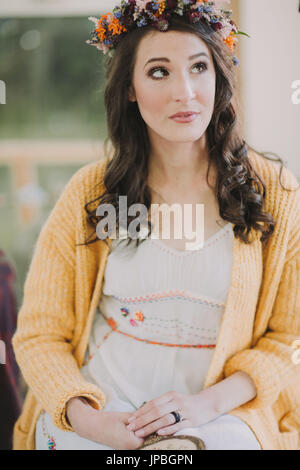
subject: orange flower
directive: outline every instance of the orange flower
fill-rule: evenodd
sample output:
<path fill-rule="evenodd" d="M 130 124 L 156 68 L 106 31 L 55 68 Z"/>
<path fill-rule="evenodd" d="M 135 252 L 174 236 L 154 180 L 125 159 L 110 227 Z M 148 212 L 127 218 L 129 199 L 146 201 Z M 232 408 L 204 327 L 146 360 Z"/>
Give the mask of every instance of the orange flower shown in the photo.
<path fill-rule="evenodd" d="M 159 0 L 159 7 L 156 13 L 154 13 L 154 15 L 157 19 L 162 14 L 166 7 L 165 0 Z"/>
<path fill-rule="evenodd" d="M 135 318 L 139 321 L 143 321 L 144 320 L 144 316 L 142 312 L 141 311 L 137 311 L 135 314 Z"/>
<path fill-rule="evenodd" d="M 165 9 L 166 5 L 165 4 L 165 0 L 161 0 L 160 2 L 159 0 L 159 11 L 158 9 L 159 15 L 162 14 L 162 13 Z"/>
<path fill-rule="evenodd" d="M 119 20 L 116 18 L 114 18 L 111 22 L 108 27 L 109 31 L 113 31 L 112 32 L 114 35 L 118 34 L 118 35 L 122 33 L 123 31 L 125 32 L 127 31 L 125 27 L 124 26 L 120 24 Z"/>
<path fill-rule="evenodd" d="M 234 39 L 232 31 L 227 37 L 225 40 L 223 37 L 223 41 L 231 50 L 232 52 L 234 48 Z"/>
<path fill-rule="evenodd" d="M 102 41 L 103 41 L 106 36 L 106 31 L 104 27 L 102 26 L 101 21 L 102 20 L 100 20 L 99 19 L 98 26 L 95 31 L 96 31 L 97 35 L 102 43 Z"/>

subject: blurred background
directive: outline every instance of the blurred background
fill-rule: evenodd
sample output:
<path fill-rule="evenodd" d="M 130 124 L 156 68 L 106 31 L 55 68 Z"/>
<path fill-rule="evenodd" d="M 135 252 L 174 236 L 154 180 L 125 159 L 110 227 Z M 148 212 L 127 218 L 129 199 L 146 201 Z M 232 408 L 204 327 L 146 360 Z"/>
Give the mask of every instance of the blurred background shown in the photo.
<path fill-rule="evenodd" d="M 9 283 L 4 285 L 11 291 L 11 302 L 0 314 L 13 318 L 22 302 L 23 288 L 34 245 L 43 224 L 66 184 L 76 170 L 85 164 L 103 157 L 103 141 L 107 132 L 103 96 L 105 84 L 102 53 L 85 44 L 94 25 L 86 18 L 90 15 L 98 16 L 111 10 L 118 1 L 104 0 L 1 0 L 0 7 L 0 248 L 5 255 L 5 262 L 10 270 Z M 239 36 L 238 57 L 241 63 L 237 70 L 245 139 L 255 150 L 278 154 L 300 181 L 300 0 L 233 0 L 230 7 L 240 30 L 248 33 L 252 37 Z M 6 336 L 0 332 L 0 372 L 4 366 L 1 361 L 1 337 L 9 350 L 9 339 L 14 329 L 14 323 L 6 324 Z M 20 400 L 24 399 L 26 385 L 19 375 L 16 379 Z"/>

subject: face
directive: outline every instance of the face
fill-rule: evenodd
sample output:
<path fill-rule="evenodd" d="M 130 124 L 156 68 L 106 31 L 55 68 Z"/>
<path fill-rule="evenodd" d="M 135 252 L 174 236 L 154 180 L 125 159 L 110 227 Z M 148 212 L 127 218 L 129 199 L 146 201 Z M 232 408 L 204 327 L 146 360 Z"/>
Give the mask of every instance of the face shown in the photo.
<path fill-rule="evenodd" d="M 154 31 L 143 38 L 139 45 L 133 75 L 132 84 L 129 95 L 130 101 L 137 101 L 140 112 L 147 126 L 150 138 L 160 137 L 172 142 L 193 142 L 202 138 L 211 120 L 214 107 L 216 76 L 211 54 L 204 41 L 193 34 L 184 32 L 172 31 L 163 32 Z M 169 117 L 177 113 L 191 111 L 197 112 L 195 119 L 190 122 L 180 123 Z"/>

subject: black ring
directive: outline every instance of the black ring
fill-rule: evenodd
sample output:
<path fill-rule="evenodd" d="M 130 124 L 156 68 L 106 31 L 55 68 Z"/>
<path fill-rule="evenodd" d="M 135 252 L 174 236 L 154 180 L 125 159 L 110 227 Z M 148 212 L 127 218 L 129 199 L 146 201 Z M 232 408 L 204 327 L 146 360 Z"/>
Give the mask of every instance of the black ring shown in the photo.
<path fill-rule="evenodd" d="M 181 421 L 181 417 L 180 414 L 174 411 L 172 411 L 171 414 L 173 414 L 175 418 L 175 422 L 174 424 L 179 422 Z"/>

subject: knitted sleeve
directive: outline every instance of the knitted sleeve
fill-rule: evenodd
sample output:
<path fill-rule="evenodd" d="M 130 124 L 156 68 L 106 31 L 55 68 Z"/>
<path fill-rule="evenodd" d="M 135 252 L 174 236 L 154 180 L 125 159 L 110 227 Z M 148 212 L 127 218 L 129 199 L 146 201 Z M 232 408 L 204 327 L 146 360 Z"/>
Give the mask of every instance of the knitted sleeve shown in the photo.
<path fill-rule="evenodd" d="M 74 285 L 75 279 L 74 231 L 75 221 L 74 211 L 76 210 L 75 197 L 79 189 L 76 183 L 78 175 L 68 185 L 51 213 L 38 238 L 25 284 L 23 302 L 18 315 L 17 329 L 12 341 L 16 359 L 25 380 L 40 404 L 52 417 L 53 421 L 57 427 L 65 431 L 73 430 L 66 420 L 66 403 L 72 397 L 81 396 L 86 397 L 94 408 L 101 409 L 105 404 L 105 396 L 99 388 L 84 379 L 73 355 L 71 342 L 76 322 L 74 309 L 75 299 Z"/>
<path fill-rule="evenodd" d="M 300 196 L 300 191 L 298 190 L 290 217 L 292 225 L 285 261 L 272 311 L 265 334 L 257 342 L 255 347 L 238 352 L 227 361 L 224 368 L 225 378 L 239 370 L 246 372 L 252 379 L 256 385 L 257 395 L 251 400 L 241 406 L 242 409 L 261 409 L 273 404 L 282 390 L 294 383 L 299 389 L 298 393 L 300 394 L 300 363 L 295 358 L 296 341 L 299 348 L 300 332 Z"/>

